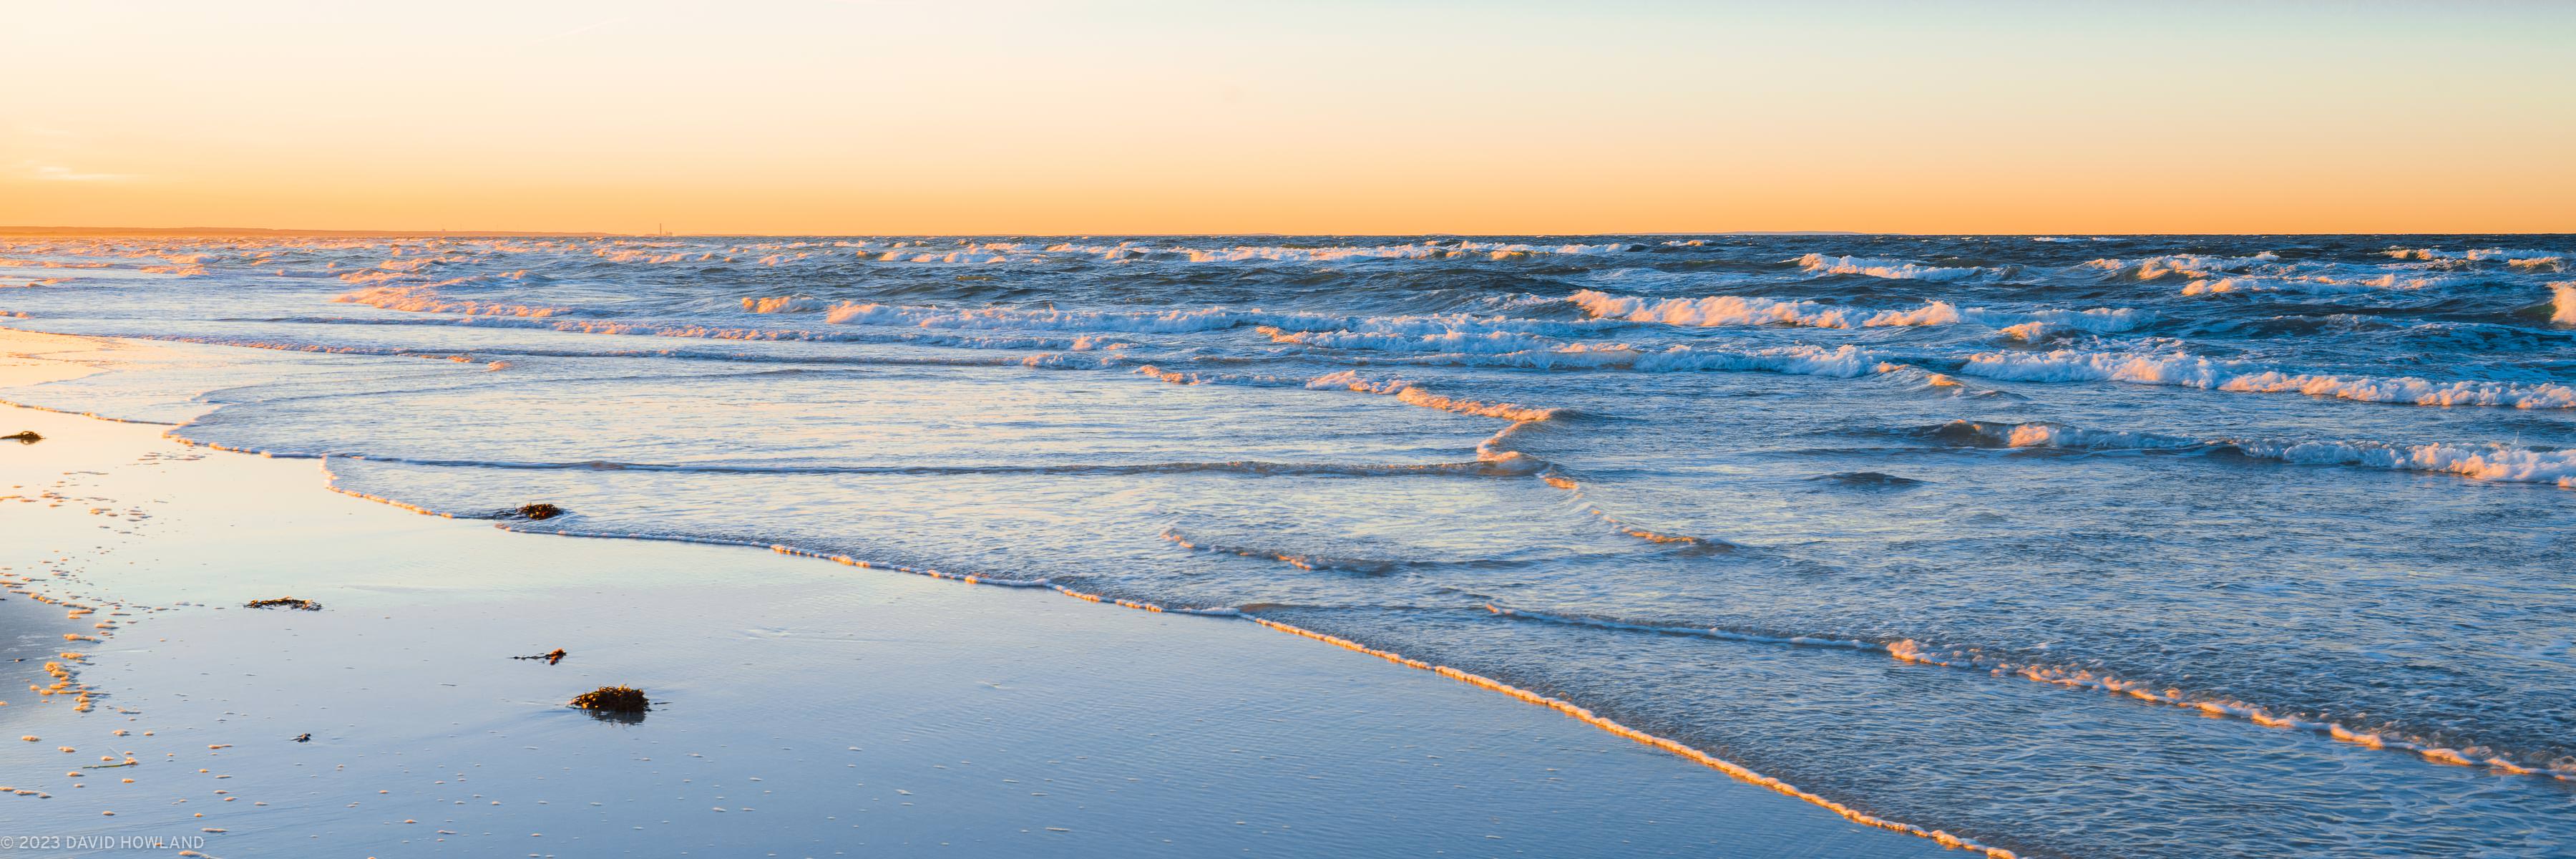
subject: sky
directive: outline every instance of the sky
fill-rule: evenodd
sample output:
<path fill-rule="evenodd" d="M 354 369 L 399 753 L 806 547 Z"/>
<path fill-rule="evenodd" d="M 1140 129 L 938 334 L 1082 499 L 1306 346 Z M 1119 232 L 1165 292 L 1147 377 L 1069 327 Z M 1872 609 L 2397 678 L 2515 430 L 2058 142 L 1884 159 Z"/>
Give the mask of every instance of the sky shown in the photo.
<path fill-rule="evenodd" d="M 2576 3 L 1619 2 L 727 2 L 233 2 L 1 0 L 0 225 L 811 234 L 1572 233 L 1834 230 L 1928 233 L 2576 232 Z"/>

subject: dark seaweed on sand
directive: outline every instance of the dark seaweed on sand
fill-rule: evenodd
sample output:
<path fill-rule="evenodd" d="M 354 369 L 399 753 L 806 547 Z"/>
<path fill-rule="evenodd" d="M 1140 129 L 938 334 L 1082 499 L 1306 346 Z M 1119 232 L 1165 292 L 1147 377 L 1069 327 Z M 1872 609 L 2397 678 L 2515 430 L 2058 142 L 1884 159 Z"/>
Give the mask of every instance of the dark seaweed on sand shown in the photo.
<path fill-rule="evenodd" d="M 537 502 L 526 504 L 501 514 L 502 518 L 512 518 L 534 520 L 544 520 L 560 515 L 564 512 L 560 507 L 550 503 Z"/>
<path fill-rule="evenodd" d="M 246 603 L 244 607 L 259 608 L 275 608 L 279 607 L 310 611 L 318 611 L 323 607 L 317 602 L 305 599 L 288 597 L 257 599 Z"/>
<path fill-rule="evenodd" d="M 42 440 L 43 436 L 33 431 L 22 431 L 15 434 L 4 436 L 0 436 L 0 440 L 13 440 L 25 444 L 32 444 Z"/>
<path fill-rule="evenodd" d="M 644 693 L 629 686 L 620 685 L 602 687 L 575 697 L 568 704 L 576 708 L 621 713 L 639 713 L 648 709 L 649 703 Z"/>

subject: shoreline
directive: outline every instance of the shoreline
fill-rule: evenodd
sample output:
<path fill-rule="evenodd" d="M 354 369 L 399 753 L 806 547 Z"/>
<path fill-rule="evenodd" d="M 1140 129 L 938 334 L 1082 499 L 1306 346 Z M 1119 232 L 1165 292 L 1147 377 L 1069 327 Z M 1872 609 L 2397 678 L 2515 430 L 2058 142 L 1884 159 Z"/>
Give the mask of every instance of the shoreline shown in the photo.
<path fill-rule="evenodd" d="M 286 718 L 204 708 L 224 693 L 223 683 L 205 677 L 261 678 L 263 666 L 309 661 L 342 662 L 335 671 L 300 674 L 301 687 L 271 689 L 277 700 L 329 711 L 324 701 L 360 702 L 382 695 L 410 701 L 432 693 L 406 691 L 418 683 L 436 689 L 453 677 L 458 688 L 492 685 L 498 697 L 479 706 L 434 697 L 417 701 L 419 711 L 396 722 L 449 719 L 449 728 L 472 725 L 501 737 L 530 732 L 573 749 L 574 756 L 600 756 L 608 738 L 732 746 L 717 740 L 748 740 L 745 729 L 758 724 L 773 738 L 792 738 L 796 732 L 862 736 L 831 715 L 886 710 L 954 710 L 980 693 L 954 683 L 961 668 L 988 667 L 1010 677 L 1037 678 L 1057 693 L 1001 706 L 985 719 L 1027 722 L 1061 721 L 1062 711 L 1133 706 L 1120 698 L 1137 688 L 1120 677 L 1139 674 L 1161 678 L 1152 697 L 1184 706 L 1127 715 L 1156 735 L 1230 717 L 1232 746 L 1272 747 L 1273 757 L 1315 762 L 1307 779 L 1344 784 L 1352 793 L 1280 796 L 1262 780 L 1228 784 L 1218 776 L 1241 778 L 1241 767 L 1204 770 L 1124 745 L 1096 726 L 1052 738 L 1054 760 L 1145 756 L 1161 769 L 1190 769 L 1217 798 L 1266 805 L 1270 815 L 1299 821 L 1279 824 L 1280 833 L 1351 828 L 1353 821 L 1400 808 L 1412 820 L 1361 828 L 1352 841 L 1333 845 L 1270 832 L 1257 842 L 1299 852 L 1392 853 L 1523 850 L 1571 853 L 1722 847 L 1741 855 L 1943 854 L 1942 845 L 1926 833 L 1891 832 L 1817 812 L 1820 799 L 1788 794 L 1786 786 L 1711 777 L 1710 767 L 1743 779 L 1717 762 L 1615 727 L 1567 705 L 1481 679 L 1299 630 L 1286 630 L 1380 658 L 1352 661 L 1335 649 L 1280 646 L 1285 640 L 1245 625 L 1207 623 L 1165 612 L 1088 612 L 1066 601 L 1003 594 L 969 593 L 929 577 L 853 577 L 810 565 L 786 565 L 730 548 L 627 540 L 542 541 L 527 535 L 414 516 L 380 505 L 354 505 L 330 492 L 310 492 L 312 475 L 285 461 L 190 452 L 186 457 L 160 455 L 172 446 L 155 425 L 119 423 L 14 407 L 3 412 L 49 436 L 44 442 L 0 455 L 38 452 L 3 458 L 17 484 L 60 469 L 91 496 L 149 512 L 106 535 L 111 559 L 121 552 L 214 568 L 212 577 L 152 567 L 99 577 L 136 604 L 171 610 L 123 622 L 189 645 L 134 646 L 135 630 L 121 630 L 86 656 L 80 682 L 101 688 L 101 711 L 67 718 L 54 708 L 0 707 L 0 722 L 50 723 L 46 730 L 103 733 L 96 719 L 157 723 L 167 711 L 204 721 L 266 723 Z M 659 700 L 680 689 L 679 704 L 655 709 L 643 723 L 622 730 L 573 718 L 556 703 L 590 681 L 620 682 L 629 677 Z M 308 762 L 276 760 L 267 748 L 297 733 L 278 721 L 277 737 L 234 743 L 242 726 L 189 729 L 200 736 L 225 735 L 207 749 L 247 785 L 282 791 L 288 776 Z M 826 802 L 866 792 L 877 803 L 903 801 L 865 786 L 835 785 L 816 769 L 858 769 L 862 763 L 824 760 L 817 766 L 799 754 L 769 762 L 771 790 L 795 794 L 761 804 Z M 368 770 L 404 753 L 388 740 L 367 738 L 373 720 L 362 717 L 341 729 L 347 740 L 313 729 L 314 743 L 294 743 L 293 753 L 333 748 L 356 754 L 334 766 Z M 1070 834 L 1093 826 L 1030 829 L 987 844 L 998 850 L 1069 852 L 1151 849 L 1152 840 L 1115 839 L 1083 841 Z M 938 647 L 868 647 L 873 659 L 902 664 L 892 677 L 868 673 L 780 642 L 830 640 L 844 647 L 893 644 L 849 637 L 854 630 L 898 630 L 895 639 Z M 1205 793 L 1128 802 L 1113 788 L 1090 796 L 1103 807 L 1076 811 L 1160 823 L 1186 811 Z M 1218 847 L 1250 849 L 1243 821 L 1186 822 L 1163 843 L 1190 852 Z M 538 811 L 484 812 L 533 825 L 636 848 L 653 841 L 625 841 L 634 830 L 571 822 L 574 815 Z M 378 801 L 393 794 L 347 793 L 334 789 L 306 794 L 292 817 L 340 836 L 351 814 L 322 810 L 320 799 Z M 1351 757 L 1354 750 L 1379 745 L 1455 745 L 1463 741 L 1482 756 L 1470 760 Z M 313 844 L 311 840 L 274 841 L 293 827 L 211 833 L 206 853 Z M 1591 831 L 1656 838 L 1616 847 L 1529 825 L 1580 808 Z M 454 760 L 507 757 L 508 741 L 469 740 L 460 732 L 421 749 Z M 225 608 L 248 598 L 287 594 L 321 599 L 327 609 L 310 615 Z M 1018 818 L 1014 810 L 990 807 L 909 833 L 982 831 Z M 221 540 L 184 541 L 152 532 L 171 530 L 261 531 L 265 541 L 229 546 Z M 500 661 L 518 648 L 540 653 L 550 645 L 573 651 L 561 669 Z M 117 828 L 138 820 L 178 826 L 196 818 L 160 815 L 126 801 Z M 54 790 L 41 808 L 51 813 L 69 792 L 87 798 L 117 785 L 92 774 L 86 788 Z M 390 658 L 396 653 L 451 649 L 479 644 L 493 653 L 408 660 Z M 565 582 L 532 585 L 526 572 L 475 568 L 523 566 L 536 559 Z M 1312 712 L 1310 720 L 1281 728 L 1278 715 L 1324 706 L 1327 701 L 1354 711 L 1350 716 Z M 984 733 L 932 736 L 960 761 Z M 32 743 L 15 743 L 0 763 L 30 773 Z M 653 767 L 625 783 L 637 795 L 645 784 L 680 790 Z M 1462 779 L 1432 794 L 1418 783 L 1402 791 L 1389 788 L 1423 778 Z M 455 845 L 477 840 L 460 824 L 428 844 Z M 1553 773 L 1578 771 L 1568 763 L 1590 771 L 1585 788 L 1569 788 Z M 1570 720 L 1483 692 L 1496 691 L 1575 716 Z M 56 812 L 30 818 L 68 827 L 86 817 Z M 73 448 L 97 468 L 61 469 Z M 280 544 L 301 546 L 308 557 L 276 558 Z M 518 789 L 544 777 L 531 770 L 504 785 Z M 1723 841 L 1663 834 L 1694 827 Z M 712 813 L 700 805 L 689 813 L 730 814 L 725 823 L 738 823 L 744 808 Z M 629 627 L 653 631 L 650 644 L 633 644 Z M 892 603 L 931 604 L 931 611 L 889 609 Z M 933 753 L 902 760 L 895 768 L 944 757 Z M 28 572 L 24 557 L 11 557 L 9 574 Z M 1174 712 L 1205 712 L 1197 723 L 1182 723 Z M 721 583 L 724 599 L 709 603 L 705 589 Z M 816 613 L 818 605 L 852 609 L 859 614 Z M 769 621 L 750 630 L 737 629 L 745 616 Z M 1211 762 L 1243 749 L 1203 750 Z M 889 682 L 910 691 L 890 696 L 875 685 Z M 1017 743 L 1050 743 L 1049 737 L 1014 735 Z M 1026 753 L 1007 753 L 1004 767 L 1025 763 Z M 1244 665 L 1259 665 L 1266 674 L 1241 678 Z M 691 698 L 744 705 L 729 711 Z M 1243 709 L 1256 691 L 1273 699 Z M 726 713 L 718 723 L 700 722 L 709 711 Z M 838 743 L 876 750 L 885 742 Z M 376 644 L 352 643 L 341 635 L 376 639 Z M 1009 840 L 1024 837 L 1057 838 L 1032 844 Z M 350 579 L 350 566 L 377 567 Z M 761 829 L 787 837 L 809 831 Z M 1072 754 L 1115 749 L 1124 755 Z M 399 781 L 392 772 L 378 771 L 379 780 Z M 553 634 L 526 634 L 530 628 L 551 628 Z M 506 648 L 494 639 L 518 635 Z M 610 797 L 637 804 L 643 796 Z M 149 504 L 124 499 L 151 495 Z M 425 820 L 426 809 L 404 819 Z M 994 749 L 973 752 L 993 760 Z M 814 743 L 788 742 L 789 750 Z M 981 684 L 998 691 L 1005 682 Z M 235 680 L 256 687 L 264 681 Z"/>

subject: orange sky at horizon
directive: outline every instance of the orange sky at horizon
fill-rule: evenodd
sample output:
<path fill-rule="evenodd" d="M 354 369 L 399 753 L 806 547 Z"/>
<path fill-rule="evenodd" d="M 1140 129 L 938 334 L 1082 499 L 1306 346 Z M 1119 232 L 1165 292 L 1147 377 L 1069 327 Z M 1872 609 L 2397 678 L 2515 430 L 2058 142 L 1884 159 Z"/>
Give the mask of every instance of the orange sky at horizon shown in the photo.
<path fill-rule="evenodd" d="M 1578 233 L 1818 230 L 1925 233 L 2576 232 L 2576 8 L 2544 4 L 2062 4 L 2027 2 L 1756 4 L 1301 3 L 1217 7 L 1152 3 L 767 4 L 457 3 L 412 12 L 374 4 L 69 4 L 0 0 L 13 26 L 0 40 L 24 85 L 0 93 L 0 225 L 575 231 L 767 234 Z"/>

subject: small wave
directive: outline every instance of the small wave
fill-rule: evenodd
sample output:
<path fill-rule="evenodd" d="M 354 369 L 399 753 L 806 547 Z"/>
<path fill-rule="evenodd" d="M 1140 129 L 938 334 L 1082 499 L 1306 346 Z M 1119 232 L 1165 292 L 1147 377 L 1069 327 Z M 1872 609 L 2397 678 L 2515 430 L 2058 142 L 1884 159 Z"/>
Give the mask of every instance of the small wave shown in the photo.
<path fill-rule="evenodd" d="M 1642 356 L 1634 364 L 1635 369 L 1648 372 L 1701 371 L 1710 370 L 1769 372 L 1793 375 L 1811 375 L 1841 378 L 1855 378 L 1881 371 L 1885 364 L 1880 353 L 1848 345 L 1828 349 L 1810 344 L 1749 350 L 1680 346 Z"/>
<path fill-rule="evenodd" d="M 1791 261 L 1810 273 L 1836 275 L 1858 275 L 1886 279 L 1905 279 L 1944 282 L 1964 280 L 2002 273 L 2006 270 L 1975 267 L 1942 267 L 1897 260 L 1809 253 Z"/>
<path fill-rule="evenodd" d="M 1163 539 L 1190 550 L 1278 561 L 1304 570 L 1353 573 L 1370 576 L 1392 575 L 1409 569 L 1457 565 L 1447 562 L 1376 558 L 1346 557 L 1285 549 L 1253 547 L 1206 539 L 1185 533 L 1176 528 L 1166 528 L 1159 536 Z M 1493 563 L 1472 563 L 1468 566 L 1493 566 Z"/>
<path fill-rule="evenodd" d="M 472 350 L 477 353 L 538 357 L 588 358 L 623 358 L 646 357 L 693 361 L 765 364 L 800 364 L 850 366 L 906 366 L 967 367 L 1021 366 L 1024 360 L 1005 357 L 971 357 L 859 355 L 775 355 L 671 349 L 557 349 L 518 347 L 486 347 Z M 247 337 L 120 332 L 109 336 L 126 339 L 192 343 L 287 352 L 408 357 L 447 359 L 456 353 L 451 350 L 389 346 L 355 346 L 271 340 Z"/>
<path fill-rule="evenodd" d="M 1399 359 L 1402 363 L 1449 366 L 1482 366 L 1548 370 L 1626 370 L 1638 372 L 1684 372 L 1707 371 L 1759 372 L 1853 378 L 1878 372 L 1890 366 L 1884 353 L 1848 345 L 1832 348 L 1804 345 L 1750 349 L 1680 345 L 1653 352 L 1622 344 L 1576 344 L 1550 349 L 1503 353 L 1451 353 Z"/>
<path fill-rule="evenodd" d="M 2504 260 L 2508 265 L 2525 266 L 2556 258 L 2559 252 L 2546 250 L 2491 248 L 2460 250 L 2456 251 L 2428 248 L 2392 248 L 2384 252 L 2386 256 L 2399 260 L 2434 261 L 2456 260 L 2470 261 Z"/>
<path fill-rule="evenodd" d="M 435 467 L 552 471 L 619 471 L 757 475 L 907 475 L 930 476 L 1012 475 L 1136 475 L 1217 473 L 1256 476 L 1357 476 L 1362 477 L 1424 475 L 1477 476 L 1492 473 L 1484 463 L 1368 464 L 1250 461 L 1231 461 L 1026 465 L 915 465 L 847 466 L 730 464 L 677 464 L 601 461 L 560 462 L 426 458 L 326 452 L 321 453 L 234 447 L 220 448 L 275 458 L 343 460 Z M 187 437 L 182 431 L 172 433 L 172 438 L 194 444 L 212 444 Z"/>
<path fill-rule="evenodd" d="M 2179 254 L 2133 259 L 2094 259 L 2079 267 L 2103 271 L 2113 278 L 2148 282 L 2175 276 L 2186 281 L 2179 290 L 2184 297 L 2269 292 L 2317 295 L 2330 295 L 2419 290 L 2454 283 L 2454 278 L 2423 274 L 2421 270 L 2356 273 L 2348 265 L 2284 263 L 2277 254 L 2267 252 L 2246 256 L 2232 257 Z"/>
<path fill-rule="evenodd" d="M 2093 668 L 2052 666 L 2014 661 L 1984 647 L 1948 648 L 1908 639 L 1878 641 L 1751 630 L 1631 621 L 1576 613 L 1536 612 L 1487 604 L 1488 611 L 1505 617 L 1550 623 L 1659 634 L 1691 636 L 1746 643 L 1836 649 L 1881 653 L 1902 662 L 1976 671 L 2057 686 L 2095 690 L 2149 703 L 2177 707 L 2216 717 L 2241 719 L 2260 726 L 2303 731 L 2361 746 L 2410 752 L 2433 762 L 2464 766 L 2482 766 L 2513 774 L 2542 774 L 2562 779 L 2576 777 L 2560 763 L 2532 766 L 2515 762 L 2496 750 L 2477 746 L 2454 748 L 2404 733 L 2354 730 L 2336 722 L 2280 715 L 2263 706 L 2219 696 L 2202 695 L 2140 681 L 2121 678 Z"/>
<path fill-rule="evenodd" d="M 1250 374 L 1167 370 L 1151 364 L 1134 368 L 1134 373 L 1155 378 L 1167 383 L 1181 385 L 1225 384 L 1258 387 L 1305 387 L 1313 380 L 1306 378 Z"/>
<path fill-rule="evenodd" d="M 2280 262 L 2279 255 L 2270 251 L 2251 255 L 2232 257 L 2191 254 L 2171 254 L 2128 260 L 2112 258 L 2098 258 L 2084 263 L 2080 268 L 2102 271 L 2115 278 L 2148 281 L 2175 275 L 2196 279 L 2215 277 L 2224 273 L 2243 271 Z"/>
<path fill-rule="evenodd" d="M 1610 733 L 1679 755 L 1744 781 L 1817 805 L 1856 823 L 1927 838 L 1948 848 L 1980 853 L 1991 859 L 2016 859 L 2017 853 L 1938 830 L 1878 817 L 1670 739 L 1649 734 L 1600 715 L 1564 699 L 1550 697 L 1480 675 L 1422 661 L 1346 639 L 1247 614 L 1246 618 L 1266 627 L 1320 641 L 1402 665 L 1434 672 L 1461 682 L 1555 710 Z"/>
<path fill-rule="evenodd" d="M 2374 378 L 2286 372 L 2235 361 L 2216 360 L 2179 353 L 2110 353 L 2058 350 L 2045 353 L 1999 352 L 1970 355 L 1958 373 L 2005 380 L 2041 382 L 2114 381 L 2234 392 L 2295 393 L 2359 401 L 2434 406 L 2484 406 L 2525 408 L 2576 408 L 2576 388 L 2554 383 L 2519 383 L 2476 381 L 2437 382 L 2414 377 Z"/>
<path fill-rule="evenodd" d="M 1262 322 L 1275 315 L 1257 311 L 1239 311 L 1223 308 L 1145 312 L 1030 310 L 1007 308 L 953 309 L 845 302 L 828 308 L 825 321 L 835 324 L 859 324 L 946 328 L 1008 328 L 1045 330 L 1111 331 L 1137 333 L 1186 333 L 1225 329 Z"/>
<path fill-rule="evenodd" d="M 1559 321 L 1465 314 L 1354 316 L 1299 312 L 1273 312 L 1255 308 L 1212 307 L 1153 311 L 1111 311 L 997 307 L 959 308 L 844 302 L 823 309 L 827 323 L 957 329 L 1007 329 L 1152 334 L 1187 334 L 1247 327 L 1264 328 L 1269 336 L 1307 335 L 1315 345 L 1330 345 L 1336 348 L 1403 348 L 1395 338 L 1474 338 L 1497 334 L 1566 336 L 1599 330 L 1612 323 L 1597 321 Z M 801 312 L 806 306 L 789 301 L 773 312 Z"/>
<path fill-rule="evenodd" d="M 1551 468 L 1536 473 L 1547 485 L 1562 491 L 1587 514 L 1622 534 L 1693 555 L 1704 555 L 1731 552 L 1741 548 L 1738 544 L 1722 540 L 1656 530 L 1639 526 L 1590 502 L 1585 489 L 1578 481 Z"/>
<path fill-rule="evenodd" d="M 1499 353 L 1551 347 L 1555 342 L 1543 338 L 1503 331 L 1490 331 L 1478 334 L 1455 331 L 1416 335 L 1367 331 L 1289 331 L 1271 326 L 1260 326 L 1257 330 L 1275 342 L 1332 349 L 1386 351 L 1433 352 L 1476 352 Z"/>
<path fill-rule="evenodd" d="M 1506 402 L 1494 403 L 1460 399 L 1434 394 L 1401 379 L 1373 381 L 1361 376 L 1355 371 L 1346 370 L 1310 380 L 1304 387 L 1317 390 L 1346 390 L 1392 396 L 1406 404 L 1464 414 L 1497 418 L 1518 422 L 1547 421 L 1561 413 L 1559 409 L 1531 407 Z"/>
<path fill-rule="evenodd" d="M 1835 328 L 1855 328 L 1850 312 L 1843 308 L 1811 302 L 1752 297 L 1716 296 L 1693 299 L 1678 298 L 1652 299 L 1612 295 L 1594 290 L 1581 290 L 1566 299 L 1597 318 L 1683 326 L 1782 325 Z"/>
<path fill-rule="evenodd" d="M 1763 631 L 1634 622 L 1576 613 L 1553 613 L 1514 609 L 1488 603 L 1485 607 L 1489 612 L 1503 617 L 1577 626 L 1713 638 L 1738 642 L 1885 652 L 1890 649 L 1887 645 L 1870 641 Z"/>
<path fill-rule="evenodd" d="M 104 262 L 69 262 L 0 257 L 0 267 L 30 267 L 52 269 L 101 269 L 113 267 L 114 263 Z"/>
<path fill-rule="evenodd" d="M 461 281 L 443 281 L 439 283 L 371 286 L 334 297 L 333 302 L 363 304 L 389 310 L 422 313 L 447 313 L 474 316 L 550 317 L 572 312 L 570 308 L 536 306 L 485 302 L 448 300 L 438 293 L 439 287 L 456 283 Z"/>
<path fill-rule="evenodd" d="M 1910 327 L 1947 325 L 1965 322 L 1999 328 L 2037 324 L 2105 333 L 2128 331 L 2154 320 L 2154 313 L 2129 309 L 2047 310 L 2016 312 L 1977 308 L 1963 309 L 1945 301 L 1932 301 L 1914 310 L 1867 311 L 1804 301 L 1734 296 L 1652 299 L 1582 290 L 1566 298 L 1595 317 L 1634 322 L 1703 327 L 1771 324 L 1840 329 L 1876 327 Z"/>
<path fill-rule="evenodd" d="M 2576 488 L 2576 450 L 2544 450 L 2496 444 L 2399 444 L 2364 441 L 2305 441 L 2229 438 L 2193 438 L 2160 434 L 2093 430 L 2052 423 L 1997 424 L 1961 420 L 1917 431 L 1924 437 L 1966 446 L 2020 448 L 2057 448 L 2096 450 L 2235 451 L 2249 457 L 2302 465 L 2351 466 L 2388 470 L 2448 473 L 2484 481 L 2553 484 L 2561 488 Z"/>
<path fill-rule="evenodd" d="M 2553 292 L 2553 314 L 2550 321 L 2558 324 L 2576 326 L 2576 281 L 2553 283 L 2549 285 Z"/>
<path fill-rule="evenodd" d="M 772 297 L 745 297 L 740 300 L 743 310 L 750 313 L 761 314 L 800 313 L 819 312 L 829 308 L 828 303 L 806 296 L 776 296 Z"/>
<path fill-rule="evenodd" d="M 222 319 L 218 321 L 318 325 L 433 326 L 502 327 L 598 335 L 741 341 L 781 341 L 898 344 L 984 350 L 1033 350 L 1082 351 L 1115 349 L 1134 345 L 1128 341 L 1107 335 L 1058 336 L 953 334 L 940 332 L 872 332 L 718 327 L 679 322 L 595 320 L 484 315 L 458 317 L 381 318 L 294 316 Z M 830 362 L 848 358 L 798 358 L 790 356 L 776 360 Z M 642 354 L 623 352 L 603 353 L 532 351 L 528 354 Z M 130 334 L 145 339 L 188 339 Z M 313 351 L 366 351 L 314 347 Z M 758 356 L 733 356 L 739 360 L 764 360 Z M 1008 363 L 1019 359 L 996 359 L 987 363 Z"/>
<path fill-rule="evenodd" d="M 1969 321 L 2006 331 L 2040 328 L 2077 330 L 2096 333 L 2117 333 L 2130 331 L 2157 321 L 2158 317 L 2154 312 L 2127 308 L 2094 308 L 2077 311 L 2057 309 L 2018 312 L 1971 308 L 1960 313 Z"/>
<path fill-rule="evenodd" d="M 2450 283 L 2448 278 L 2420 276 L 2401 276 L 2397 273 L 2390 272 L 2368 277 L 2349 277 L 2321 274 L 2267 277 L 2239 276 L 2195 280 L 2183 287 L 2181 294 L 2187 296 L 2220 295 L 2233 293 L 2274 292 L 2316 295 L 2332 295 L 2392 291 L 2413 291 Z"/>
<path fill-rule="evenodd" d="M 1890 490 L 1910 488 L 1922 484 L 1921 480 L 1896 476 L 1878 472 L 1863 471 L 1859 472 L 1842 472 L 1815 476 L 1808 479 L 1815 482 L 1834 484 L 1850 488 L 1876 490 Z"/>

